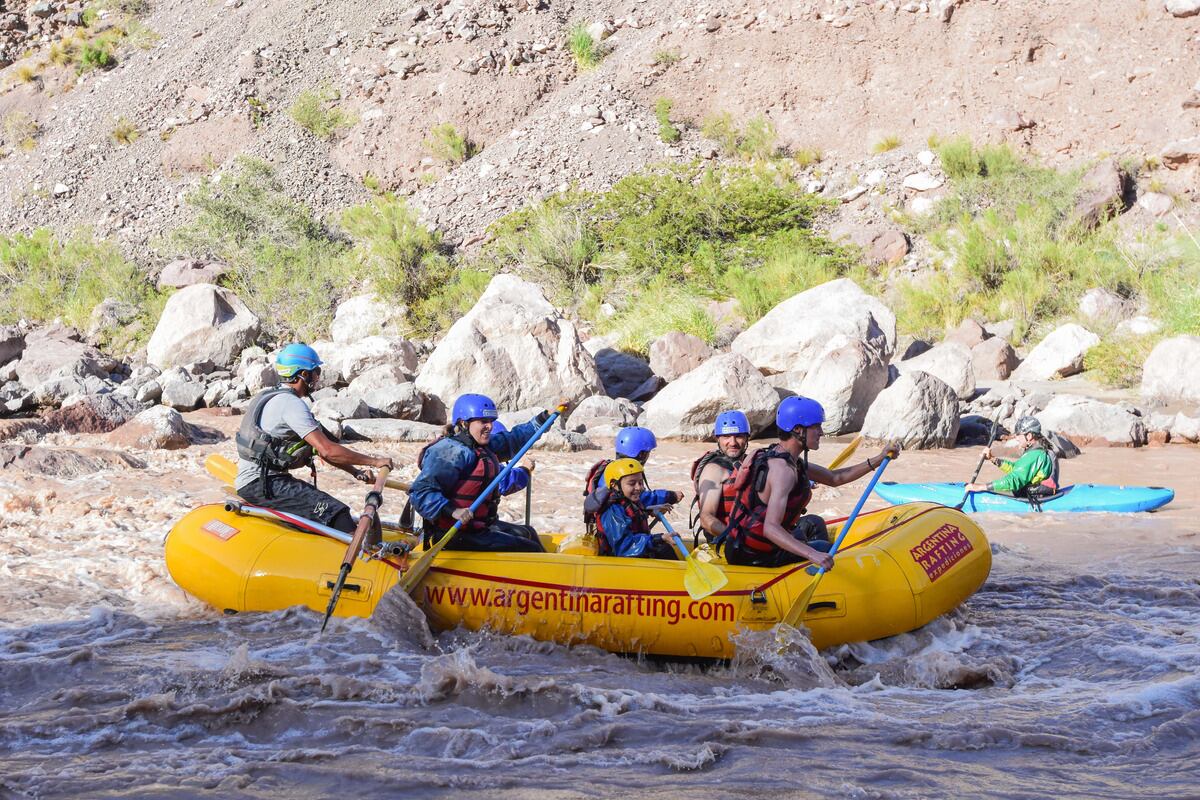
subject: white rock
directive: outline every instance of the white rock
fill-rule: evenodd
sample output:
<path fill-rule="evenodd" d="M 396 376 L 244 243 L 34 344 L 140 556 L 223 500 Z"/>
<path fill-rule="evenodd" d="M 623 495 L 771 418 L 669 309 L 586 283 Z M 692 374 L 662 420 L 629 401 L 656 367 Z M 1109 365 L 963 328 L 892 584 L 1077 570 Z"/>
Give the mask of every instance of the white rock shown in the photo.
<path fill-rule="evenodd" d="M 1077 444 L 1085 444 L 1089 442 L 1104 442 L 1114 445 L 1137 446 L 1145 444 L 1147 440 L 1145 421 L 1127 408 L 1080 396 L 1056 395 L 1037 416 L 1043 427 L 1069 437 Z"/>
<path fill-rule="evenodd" d="M 417 368 L 418 358 L 414 345 L 407 340 L 390 336 L 368 336 L 352 344 L 346 345 L 340 352 L 339 371 L 343 380 L 349 383 L 368 370 L 381 365 L 391 365 L 404 371 L 410 380 Z"/>
<path fill-rule="evenodd" d="M 342 344 L 353 344 L 366 337 L 384 334 L 396 335 L 404 331 L 404 319 L 406 308 L 402 304 L 388 303 L 372 292 L 352 297 L 338 305 L 330 331 L 334 342 Z"/>
<path fill-rule="evenodd" d="M 1200 441 L 1200 416 L 1192 417 L 1180 411 L 1174 417 L 1170 427 L 1171 440 L 1181 440 L 1195 443 Z"/>
<path fill-rule="evenodd" d="M 253 344 L 260 331 L 260 321 L 232 291 L 210 284 L 196 284 L 179 290 L 169 298 L 147 347 L 147 358 L 150 363 L 161 368 L 184 364 L 210 361 L 221 367 L 232 365 L 243 349 Z"/>
<path fill-rule="evenodd" d="M 1114 332 L 1118 335 L 1146 336 L 1160 332 L 1163 324 L 1159 321 L 1144 315 L 1138 315 L 1117 324 Z"/>
<path fill-rule="evenodd" d="M 422 422 L 396 419 L 379 419 L 358 418 L 343 420 L 341 427 L 343 436 L 352 439 L 356 438 L 372 441 L 405 442 L 431 442 L 440 436 L 443 430 L 441 426 Z"/>
<path fill-rule="evenodd" d="M 917 196 L 911 199 L 908 204 L 908 208 L 911 213 L 918 216 L 923 216 L 931 213 L 936 205 L 937 200 L 933 198 Z"/>
<path fill-rule="evenodd" d="M 843 278 L 831 281 L 795 295 L 779 304 L 734 340 L 730 350 L 745 356 L 759 369 L 767 374 L 793 371 L 799 366 L 806 369 L 820 355 L 831 338 L 839 334 L 864 342 L 874 348 L 885 362 L 892 357 L 896 340 L 896 323 L 894 314 L 879 300 L 867 294 L 851 280 Z"/>
<path fill-rule="evenodd" d="M 957 395 L 952 388 L 937 378 L 925 372 L 916 371 L 903 374 L 880 393 L 868 411 L 862 427 L 864 437 L 881 441 L 896 441 L 905 449 L 921 449 L 954 446 L 960 423 Z"/>
<path fill-rule="evenodd" d="M 882 169 L 876 169 L 869 172 L 863 177 L 862 182 L 866 185 L 872 187 L 877 186 L 884 182 L 887 178 L 887 172 Z"/>
<path fill-rule="evenodd" d="M 944 183 L 943 179 L 935 176 L 927 172 L 917 172 L 904 177 L 903 186 L 908 189 L 921 192 L 930 191 L 941 187 Z"/>
<path fill-rule="evenodd" d="M 398 384 L 383 386 L 369 390 L 362 397 L 372 416 L 413 420 L 421 419 L 424 408 L 424 399 L 412 381 Z"/>
<path fill-rule="evenodd" d="M 1177 401 L 1200 403 L 1200 336 L 1185 336 L 1170 337 L 1158 343 L 1144 363 L 1142 372 L 1141 393 L 1145 399 L 1168 402 Z"/>
<path fill-rule="evenodd" d="M 1137 204 L 1148 212 L 1155 216 L 1163 216 L 1171 211 L 1174 204 L 1174 200 L 1169 194 L 1154 192 L 1148 192 L 1139 196 L 1137 200 Z"/>
<path fill-rule="evenodd" d="M 667 382 L 672 381 L 701 365 L 712 356 L 713 350 L 703 340 L 696 336 L 679 332 L 670 332 L 653 341 L 649 348 L 649 368 Z"/>
<path fill-rule="evenodd" d="M 1132 306 L 1128 300 L 1107 289 L 1097 287 L 1088 290 L 1081 298 L 1079 302 L 1079 311 L 1085 317 L 1091 320 L 1105 322 L 1114 322 L 1127 316 L 1131 310 Z"/>
<path fill-rule="evenodd" d="M 1073 375 L 1082 371 L 1085 353 L 1101 341 L 1097 335 L 1075 323 L 1069 323 L 1058 328 L 1047 336 L 1031 351 L 1011 377 L 1016 381 L 1041 381 Z"/>
<path fill-rule="evenodd" d="M 566 425 L 568 430 L 593 432 L 597 428 L 617 428 L 635 425 L 640 413 L 636 405 L 628 399 L 596 395 L 584 399 L 571 413 Z"/>
<path fill-rule="evenodd" d="M 1176 17 L 1186 17 L 1200 14 L 1200 0 L 1165 0 L 1164 4 L 1167 11 Z"/>
<path fill-rule="evenodd" d="M 474 307 L 454 324 L 431 355 L 417 380 L 417 389 L 448 407 L 460 393 L 485 391 L 500 407 L 515 408 L 534 406 L 553 407 L 563 400 L 573 404 L 587 396 L 604 392 L 594 358 L 585 350 L 573 323 L 559 316 L 540 288 L 513 275 L 496 275 Z"/>
<path fill-rule="evenodd" d="M 956 342 L 945 342 L 913 358 L 899 362 L 895 366 L 901 374 L 912 371 L 923 371 L 935 376 L 951 387 L 960 399 L 969 399 L 974 395 L 976 388 L 976 380 L 971 350 Z"/>
<path fill-rule="evenodd" d="M 928 150 L 923 150 L 918 153 L 917 156 L 918 161 L 925 167 L 930 167 L 934 162 L 936 157 L 934 153 Z"/>
<path fill-rule="evenodd" d="M 186 448 L 191 444 L 191 426 L 186 423 L 177 410 L 163 406 L 155 406 L 140 413 L 110 435 L 110 441 L 128 447 L 171 450 Z"/>
<path fill-rule="evenodd" d="M 836 435 L 860 430 L 869 408 L 888 382 L 888 365 L 878 348 L 859 339 L 838 334 L 830 338 L 796 389 L 798 394 L 814 399 L 821 403 L 825 411 L 823 429 L 827 434 Z"/>
<path fill-rule="evenodd" d="M 643 407 L 642 424 L 654 431 L 658 437 L 698 440 L 710 437 L 716 414 L 729 409 L 741 409 L 747 416 L 754 432 L 764 431 L 773 422 L 775 409 L 778 404 L 778 394 L 747 358 L 735 353 L 718 355 L 666 386 Z"/>

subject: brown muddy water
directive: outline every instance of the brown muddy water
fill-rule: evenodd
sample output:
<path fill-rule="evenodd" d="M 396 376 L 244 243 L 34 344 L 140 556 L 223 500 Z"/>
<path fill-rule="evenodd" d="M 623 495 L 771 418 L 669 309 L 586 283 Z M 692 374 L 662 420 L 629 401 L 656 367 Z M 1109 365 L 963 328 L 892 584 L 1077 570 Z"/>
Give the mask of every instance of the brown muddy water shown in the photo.
<path fill-rule="evenodd" d="M 1063 466 L 1067 479 L 1173 486 L 1178 499 L 1162 513 L 1136 515 L 982 515 L 979 519 L 994 545 L 991 579 L 962 609 L 912 634 L 806 655 L 803 646 L 783 655 L 752 640 L 736 664 L 703 665 L 648 661 L 485 634 L 449 632 L 423 650 L 400 621 L 337 620 L 319 636 L 320 616 L 306 610 L 226 617 L 188 598 L 172 584 L 162 559 L 162 541 L 174 518 L 222 493 L 199 465 L 210 447 L 149 455 L 147 470 L 112 470 L 68 481 L 0 471 L 0 797 L 167 797 L 324 798 L 334 795 L 440 797 L 478 788 L 492 797 L 1082 797 L 1200 797 L 1200 449 L 1174 446 L 1133 451 L 1094 449 Z M 577 526 L 580 482 L 595 454 L 537 454 L 535 521 L 547 530 Z M 965 480 L 978 450 L 906 453 L 887 472 L 892 480 Z M 655 486 L 680 487 L 700 445 L 668 444 L 650 462 Z M 848 513 L 864 483 L 818 493 L 813 510 L 829 515 Z M 359 503 L 362 489 L 324 472 L 327 485 Z M 57 444 L 103 445 L 101 438 L 78 437 Z M 520 498 L 507 501 L 510 519 L 524 512 Z M 827 442 L 817 462 L 831 459 L 839 447 Z M 411 461 L 416 446 L 391 451 Z"/>

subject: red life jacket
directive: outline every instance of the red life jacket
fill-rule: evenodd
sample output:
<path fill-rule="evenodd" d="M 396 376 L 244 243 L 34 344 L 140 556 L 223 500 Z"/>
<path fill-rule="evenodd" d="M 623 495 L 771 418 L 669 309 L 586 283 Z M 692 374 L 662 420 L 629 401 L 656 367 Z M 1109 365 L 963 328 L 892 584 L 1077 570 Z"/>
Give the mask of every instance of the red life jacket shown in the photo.
<path fill-rule="evenodd" d="M 811 485 L 807 477 L 804 464 L 776 446 L 758 450 L 738 467 L 730 479 L 735 499 L 730 511 L 726 532 L 729 543 L 757 553 L 775 552 L 779 549 L 764 533 L 764 524 L 767 506 L 760 495 L 766 483 L 769 459 L 781 458 L 796 471 L 797 481 L 787 499 L 782 525 L 786 530 L 794 527 L 806 511 L 806 507 L 811 498 Z"/>
<path fill-rule="evenodd" d="M 716 514 L 719 521 L 726 522 L 736 499 L 736 493 L 732 484 L 733 474 L 745 458 L 734 460 L 719 450 L 713 450 L 704 454 L 693 463 L 690 474 L 693 483 L 694 495 L 689 514 L 689 525 L 698 535 L 700 490 L 698 482 L 701 474 L 708 464 L 715 463 L 729 471 L 730 475 L 721 483 L 721 499 Z"/>
<path fill-rule="evenodd" d="M 602 459 L 594 464 L 588 471 L 583 492 L 584 497 L 589 495 L 598 488 L 603 488 L 603 474 L 605 469 L 613 461 L 610 459 Z"/>
<path fill-rule="evenodd" d="M 630 501 L 617 492 L 611 492 L 609 501 L 597 512 L 593 516 L 591 521 L 595 528 L 598 550 L 597 554 L 603 556 L 613 555 L 603 525 L 602 516 L 609 506 L 615 505 L 620 507 L 631 520 L 629 533 L 650 533 L 649 526 L 646 512 L 640 505 Z"/>
<path fill-rule="evenodd" d="M 471 471 L 461 478 L 446 497 L 450 503 L 432 524 L 442 531 L 448 530 L 455 522 L 451 512 L 458 509 L 470 507 L 500 472 L 501 466 L 495 454 L 488 448 L 480 446 L 465 432 L 451 437 L 441 437 L 423 448 L 417 457 L 417 467 L 421 468 L 425 451 L 445 438 L 452 438 L 473 450 L 475 461 Z M 470 522 L 460 528 L 464 532 L 481 532 L 498 518 L 499 496 L 494 490 L 486 502 L 480 505 Z"/>

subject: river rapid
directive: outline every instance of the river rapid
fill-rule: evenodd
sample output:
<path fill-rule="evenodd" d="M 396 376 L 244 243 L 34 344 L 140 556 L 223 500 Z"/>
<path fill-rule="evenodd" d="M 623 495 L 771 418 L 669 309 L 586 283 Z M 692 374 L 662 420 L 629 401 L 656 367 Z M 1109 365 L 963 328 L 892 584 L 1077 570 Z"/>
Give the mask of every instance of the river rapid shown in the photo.
<path fill-rule="evenodd" d="M 1091 449 L 1063 465 L 1066 480 L 1171 485 L 1178 499 L 1157 514 L 980 515 L 995 554 L 991 578 L 961 609 L 911 634 L 814 653 L 803 641 L 779 655 L 770 638 L 746 638 L 738 661 L 713 665 L 644 660 L 487 634 L 445 632 L 426 647 L 403 614 L 368 620 L 336 620 L 319 636 L 320 616 L 305 609 L 227 617 L 185 596 L 171 581 L 162 558 L 162 540 L 175 518 L 223 493 L 200 467 L 205 453 L 233 451 L 228 443 L 146 455 L 147 469 L 113 469 L 69 481 L 0 470 L 0 797 L 286 797 L 292 800 L 338 795 L 440 797 L 480 788 L 491 797 L 853 797 L 1200 797 L 1200 448 Z M 581 481 L 598 452 L 536 455 L 534 522 L 543 530 L 577 528 Z M 965 480 L 979 449 L 902 454 L 885 475 L 890 480 Z M 666 444 L 649 464 L 655 487 L 681 488 L 701 445 Z M 818 491 L 811 510 L 830 516 L 847 514 L 865 483 Z M 362 489 L 325 471 L 324 484 L 358 505 Z M 102 437 L 50 437 L 53 444 L 103 446 Z M 417 446 L 389 448 L 409 467 Z M 828 441 L 814 461 L 827 462 L 841 449 Z M 506 517 L 524 513 L 520 497 L 506 500 Z M 403 501 L 397 492 L 384 511 L 394 517 Z M 232 420 L 205 421 L 231 430 Z"/>

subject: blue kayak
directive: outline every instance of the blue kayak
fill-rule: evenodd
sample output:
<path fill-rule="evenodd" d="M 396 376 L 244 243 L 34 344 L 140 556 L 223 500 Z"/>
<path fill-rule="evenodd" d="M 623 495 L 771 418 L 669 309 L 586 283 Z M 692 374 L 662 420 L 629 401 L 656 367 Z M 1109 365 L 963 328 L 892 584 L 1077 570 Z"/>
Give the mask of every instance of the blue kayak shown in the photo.
<path fill-rule="evenodd" d="M 1174 491 L 1169 488 L 1083 484 L 1066 486 L 1059 492 L 1034 504 L 1025 499 L 988 492 L 971 493 L 962 509 L 968 512 L 999 512 L 1016 513 L 1044 511 L 1049 512 L 1129 512 L 1153 511 L 1169 503 L 1174 497 Z M 882 482 L 876 485 L 875 493 L 892 504 L 929 501 L 955 507 L 963 498 L 964 483 L 908 483 Z"/>

